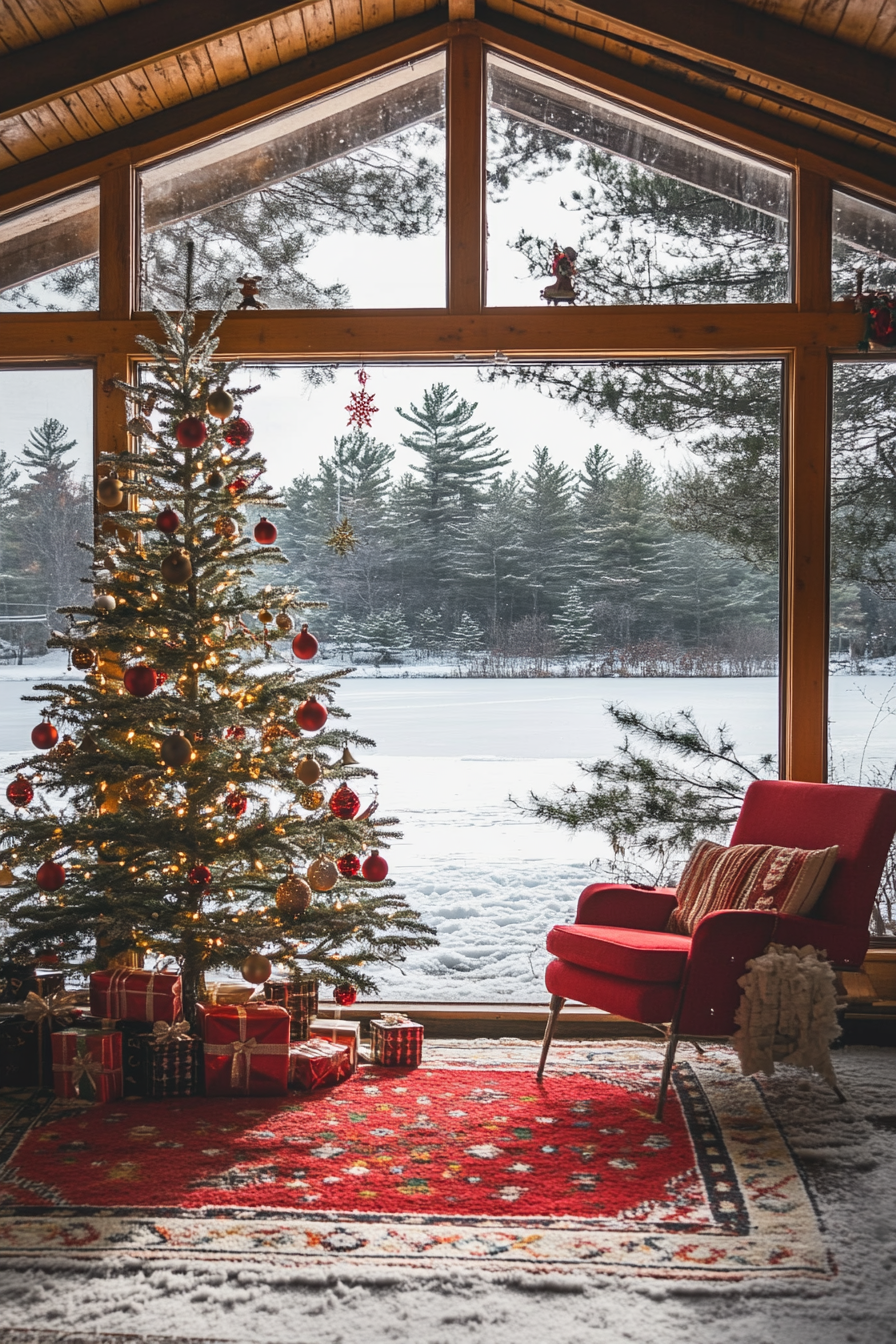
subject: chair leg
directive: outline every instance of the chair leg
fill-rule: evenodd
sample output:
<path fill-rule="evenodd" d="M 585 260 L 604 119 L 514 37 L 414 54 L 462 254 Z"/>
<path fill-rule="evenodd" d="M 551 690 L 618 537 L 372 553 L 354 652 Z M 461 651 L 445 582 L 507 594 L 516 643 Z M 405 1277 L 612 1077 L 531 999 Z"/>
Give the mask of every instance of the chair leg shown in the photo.
<path fill-rule="evenodd" d="M 536 1076 L 536 1080 L 540 1082 L 542 1079 L 547 1057 L 553 1037 L 560 1012 L 566 1000 L 562 997 L 555 995 L 551 995 L 550 1008 L 543 1039 L 541 1055 Z"/>
<path fill-rule="evenodd" d="M 671 1072 L 675 1057 L 679 1038 L 677 1034 L 670 1033 L 665 1054 L 661 1081 L 655 1114 L 656 1120 L 662 1120 L 663 1116 L 666 1098 L 671 1076 Z"/>

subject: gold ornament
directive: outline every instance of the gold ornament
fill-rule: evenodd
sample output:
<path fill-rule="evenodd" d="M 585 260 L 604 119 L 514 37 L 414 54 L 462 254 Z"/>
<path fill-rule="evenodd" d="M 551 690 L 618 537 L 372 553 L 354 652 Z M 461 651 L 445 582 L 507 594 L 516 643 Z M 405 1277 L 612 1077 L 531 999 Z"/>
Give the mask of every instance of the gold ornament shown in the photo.
<path fill-rule="evenodd" d="M 181 549 L 174 549 L 168 553 L 162 561 L 160 567 L 161 576 L 166 583 L 176 587 L 186 586 L 193 574 L 192 564 L 189 555 Z"/>
<path fill-rule="evenodd" d="M 262 984 L 270 978 L 273 968 L 269 959 L 258 953 L 252 953 L 242 962 L 241 973 L 244 979 L 252 984 Z"/>
<path fill-rule="evenodd" d="M 4 864 L 0 870 L 0 888 L 6 888 L 14 885 L 14 875 L 8 865 Z"/>
<path fill-rule="evenodd" d="M 307 872 L 307 880 L 314 891 L 325 892 L 331 890 L 339 880 L 339 873 L 335 863 L 323 855 L 319 855 L 309 866 Z"/>
<path fill-rule="evenodd" d="M 261 623 L 266 625 L 271 623 L 274 619 L 273 613 L 265 607 L 258 612 L 258 619 Z"/>
<path fill-rule="evenodd" d="M 347 745 L 345 746 L 341 758 L 341 764 L 344 766 L 358 765 L 357 760 L 352 755 Z"/>
<path fill-rule="evenodd" d="M 118 509 L 124 501 L 124 492 L 121 481 L 114 470 L 99 479 L 96 491 L 96 497 L 103 506 L 110 509 Z"/>
<path fill-rule="evenodd" d="M 59 759 L 64 760 L 69 758 L 76 752 L 76 745 L 69 734 L 65 734 L 59 744 L 54 748 L 50 754 L 55 759 Z"/>
<path fill-rule="evenodd" d="M 285 609 L 277 614 L 276 619 L 276 626 L 281 632 L 286 633 L 293 629 L 293 621 Z"/>
<path fill-rule="evenodd" d="M 295 770 L 295 774 L 299 781 L 309 787 L 317 783 L 322 776 L 322 768 L 314 758 L 306 755 L 298 764 Z"/>
<path fill-rule="evenodd" d="M 282 724 L 274 723 L 269 723 L 264 726 L 262 730 L 262 746 L 266 746 L 270 745 L 277 740 L 284 737 L 294 738 L 298 736 Z"/>
<path fill-rule="evenodd" d="M 275 895 L 275 901 L 278 910 L 287 915 L 294 915 L 306 912 L 313 900 L 313 894 L 308 882 L 294 874 L 290 873 L 277 888 Z"/>
<path fill-rule="evenodd" d="M 215 521 L 214 528 L 214 532 L 218 535 L 227 538 L 236 538 L 239 534 L 239 530 L 236 522 L 231 518 L 227 516 L 221 516 Z"/>
<path fill-rule="evenodd" d="M 234 400 L 230 393 L 219 387 L 208 395 L 206 405 L 208 413 L 223 421 L 228 419 L 234 412 Z"/>
<path fill-rule="evenodd" d="M 315 810 L 321 806 L 324 800 L 324 794 L 320 789 L 306 788 L 299 793 L 298 801 L 301 806 L 307 810 L 311 811 Z"/>
<path fill-rule="evenodd" d="M 344 517 L 333 529 L 326 542 L 327 547 L 331 548 L 335 553 L 343 558 L 356 549 L 357 539 L 348 517 Z"/>
<path fill-rule="evenodd" d="M 85 646 L 80 646 L 73 649 L 71 657 L 73 666 L 79 670 L 90 670 L 94 665 L 95 659 L 95 655 L 93 650 Z"/>
<path fill-rule="evenodd" d="M 166 765 L 176 768 L 188 764 L 193 758 L 193 748 L 188 739 L 179 731 L 175 731 L 162 741 L 160 752 L 163 761 Z"/>

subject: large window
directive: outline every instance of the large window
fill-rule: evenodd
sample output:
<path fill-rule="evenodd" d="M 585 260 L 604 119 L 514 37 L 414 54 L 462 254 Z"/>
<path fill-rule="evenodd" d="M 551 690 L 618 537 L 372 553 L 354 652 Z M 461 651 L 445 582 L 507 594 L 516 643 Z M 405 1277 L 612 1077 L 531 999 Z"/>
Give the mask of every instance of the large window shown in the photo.
<path fill-rule="evenodd" d="M 892 290 L 896 284 L 896 211 L 886 209 L 875 203 L 836 189 L 832 195 L 832 288 L 835 299 L 856 293 L 857 272 L 862 271 L 865 291 Z"/>
<path fill-rule="evenodd" d="M 785 301 L 789 296 L 790 174 L 629 111 L 589 92 L 496 55 L 488 61 L 488 302 L 497 305 L 532 305 L 544 289 L 547 301 L 570 302 L 557 252 L 575 251 L 572 287 L 578 302 L 596 304 L 740 303 Z"/>
<path fill-rule="evenodd" d="M 166 160 L 142 174 L 142 305 L 172 308 L 182 303 L 182 256 L 187 238 L 196 244 L 195 293 L 201 305 L 213 307 L 235 293 L 239 276 L 257 276 L 261 304 L 273 308 L 396 307 L 440 307 L 445 305 L 445 95 L 444 52 L 402 66 L 178 158 Z"/>
<path fill-rule="evenodd" d="M 96 310 L 98 305 L 99 187 L 90 187 L 0 220 L 0 312 Z"/>

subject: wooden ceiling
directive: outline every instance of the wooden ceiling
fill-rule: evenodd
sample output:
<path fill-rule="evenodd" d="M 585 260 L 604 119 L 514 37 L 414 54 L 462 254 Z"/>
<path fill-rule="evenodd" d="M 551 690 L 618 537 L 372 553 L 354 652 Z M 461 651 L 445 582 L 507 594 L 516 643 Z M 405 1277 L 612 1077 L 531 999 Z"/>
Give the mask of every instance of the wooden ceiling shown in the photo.
<path fill-rule="evenodd" d="M 896 0 L 689 0 L 676 6 L 665 0 L 309 0 L 285 6 L 266 0 L 0 0 L 0 194 L 100 157 L 128 136 L 130 144 L 154 139 L 159 115 L 179 108 L 184 126 L 202 121 L 215 95 L 235 86 L 247 102 L 277 70 L 283 87 L 300 80 L 309 55 L 392 25 L 398 37 L 412 21 L 436 23 L 475 16 L 494 26 L 528 32 L 532 41 L 573 43 L 592 63 L 600 57 L 628 67 L 634 83 L 655 76 L 689 86 L 692 94 L 724 100 L 777 121 L 781 140 L 802 131 L 862 150 L 866 164 L 878 157 L 886 169 L 881 180 L 896 180 Z"/>

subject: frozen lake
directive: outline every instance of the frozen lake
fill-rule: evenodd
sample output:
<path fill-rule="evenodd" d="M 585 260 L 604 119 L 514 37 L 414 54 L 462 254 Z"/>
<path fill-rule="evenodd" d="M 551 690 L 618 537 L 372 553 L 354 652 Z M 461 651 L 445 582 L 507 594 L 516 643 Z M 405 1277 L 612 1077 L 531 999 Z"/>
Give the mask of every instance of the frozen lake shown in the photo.
<path fill-rule="evenodd" d="M 441 946 L 379 974 L 382 995 L 402 999 L 543 1001 L 544 936 L 548 926 L 572 916 L 579 891 L 596 877 L 591 863 L 609 858 L 597 836 L 568 834 L 525 817 L 510 799 L 524 801 L 530 791 L 545 792 L 576 779 L 576 762 L 610 754 L 619 738 L 604 705 L 617 701 L 651 714 L 692 707 L 707 731 L 726 722 L 743 756 L 754 758 L 777 749 L 777 680 L 770 678 L 732 679 L 519 680 L 439 679 L 367 676 L 345 679 L 338 699 L 359 732 L 376 740 L 378 746 L 365 758 L 377 771 L 381 813 L 400 816 L 405 837 L 389 851 L 391 873 L 410 902 L 438 931 Z M 839 777 L 856 783 L 861 764 L 866 782 L 875 768 L 888 772 L 896 753 L 896 677 L 832 677 L 830 699 L 833 753 Z M 48 670 L 0 668 L 0 760 L 7 765 L 30 751 L 30 731 L 40 713 L 19 700 L 31 681 L 58 675 Z"/>

